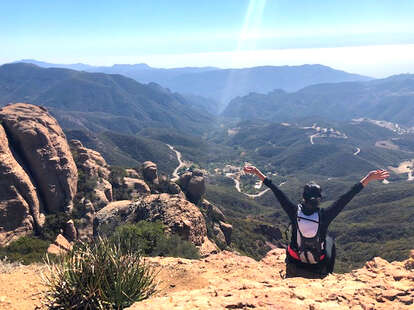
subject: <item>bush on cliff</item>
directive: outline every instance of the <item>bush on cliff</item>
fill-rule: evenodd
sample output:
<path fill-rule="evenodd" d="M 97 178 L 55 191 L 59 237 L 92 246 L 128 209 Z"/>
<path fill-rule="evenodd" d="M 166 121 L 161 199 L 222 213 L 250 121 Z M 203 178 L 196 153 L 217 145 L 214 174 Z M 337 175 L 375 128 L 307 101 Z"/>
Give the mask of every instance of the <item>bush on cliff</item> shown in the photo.
<path fill-rule="evenodd" d="M 199 251 L 191 242 L 183 240 L 178 235 L 167 236 L 164 232 L 163 224 L 159 222 L 153 222 L 141 221 L 135 224 L 126 224 L 118 227 L 111 238 L 112 242 L 120 244 L 122 250 L 125 251 L 129 250 L 149 256 L 164 256 L 181 257 L 191 259 L 195 259 L 199 258 Z"/>
<path fill-rule="evenodd" d="M 121 245 L 99 237 L 93 244 L 79 243 L 67 255 L 60 257 L 55 264 L 48 262 L 49 272 L 44 277 L 44 281 L 47 287 L 46 298 L 49 309 L 123 309 L 138 301 L 146 299 L 156 291 L 155 271 L 143 261 L 141 256 L 130 251 L 121 250 Z"/>

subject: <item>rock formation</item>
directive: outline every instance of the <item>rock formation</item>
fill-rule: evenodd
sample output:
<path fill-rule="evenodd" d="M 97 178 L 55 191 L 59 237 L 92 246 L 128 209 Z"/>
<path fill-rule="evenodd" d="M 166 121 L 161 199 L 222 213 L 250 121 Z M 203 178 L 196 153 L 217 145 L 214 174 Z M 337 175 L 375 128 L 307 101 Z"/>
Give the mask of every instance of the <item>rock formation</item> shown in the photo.
<path fill-rule="evenodd" d="M 54 118 L 43 108 L 27 104 L 20 103 L 3 107 L 0 111 L 0 120 L 9 140 L 22 163 L 28 170 L 34 186 L 38 189 L 43 200 L 45 211 L 49 213 L 55 213 L 63 211 L 70 210 L 72 206 L 72 201 L 76 193 L 78 176 L 76 166 L 71 155 L 69 147 L 65 136 L 62 130 Z"/>
<path fill-rule="evenodd" d="M 130 197 L 133 199 L 139 198 L 142 194 L 148 194 L 152 193 L 148 185 L 143 180 L 136 178 L 124 177 L 123 181 L 125 185 L 128 189 Z"/>
<path fill-rule="evenodd" d="M 161 281 L 160 293 L 142 302 L 139 302 L 127 309 L 241 309 L 320 310 L 331 309 L 346 310 L 350 309 L 357 310 L 367 309 L 376 310 L 387 310 L 392 309 L 405 310 L 414 309 L 414 250 L 410 259 L 402 262 L 394 262 L 390 263 L 378 257 L 366 263 L 364 267 L 345 274 L 332 274 L 322 279 L 295 277 L 286 279 L 285 256 L 285 251 L 281 249 L 274 249 L 261 261 L 256 261 L 248 257 L 225 251 L 219 253 L 200 260 L 190 260 L 178 258 L 163 258 L 157 257 L 147 259 L 160 270 L 159 280 Z"/>
<path fill-rule="evenodd" d="M 142 172 L 145 182 L 146 182 L 150 184 L 154 184 L 158 183 L 157 167 L 156 164 L 150 161 L 145 161 L 142 165 Z"/>
<path fill-rule="evenodd" d="M 205 180 L 202 171 L 198 169 L 193 170 L 195 171 L 183 173 L 177 182 L 181 189 L 186 195 L 188 200 L 196 204 L 200 201 L 206 190 Z"/>
<path fill-rule="evenodd" d="M 227 222 L 225 217 L 221 210 L 216 206 L 205 199 L 203 199 L 199 204 L 203 214 L 206 220 L 206 225 L 210 226 L 213 235 L 209 237 L 216 241 L 220 248 L 224 248 L 226 245 L 230 245 L 231 241 L 231 236 L 233 228 L 231 224 Z"/>
<path fill-rule="evenodd" d="M 71 242 L 70 242 L 61 234 L 59 234 L 56 238 L 54 242 L 50 244 L 47 250 L 48 253 L 56 255 L 60 255 L 65 254 L 72 249 L 73 246 Z"/>
<path fill-rule="evenodd" d="M 75 159 L 78 170 L 82 172 L 86 178 L 96 180 L 96 184 L 92 201 L 95 209 L 98 210 L 104 207 L 113 200 L 112 186 L 109 181 L 110 172 L 109 167 L 105 160 L 99 152 L 84 147 L 80 141 L 76 140 L 71 140 L 70 143 Z"/>
<path fill-rule="evenodd" d="M 95 210 L 94 206 L 90 200 L 84 198 L 79 202 L 82 206 L 83 212 L 82 216 L 77 222 L 76 228 L 77 230 L 77 238 L 80 240 L 84 241 L 88 241 L 92 239 L 94 235 L 94 226 L 95 214 Z"/>
<path fill-rule="evenodd" d="M 54 118 L 49 115 L 45 109 L 27 104 L 15 104 L 0 108 L 0 198 L 0 245 L 6 245 L 16 238 L 41 229 L 45 219 L 45 214 L 61 212 L 71 209 L 73 197 L 76 193 L 77 180 L 78 174 L 64 134 Z"/>
<path fill-rule="evenodd" d="M 178 195 L 183 198 L 185 198 L 184 194 L 176 183 L 170 180 L 165 176 L 158 176 L 157 169 L 157 165 L 151 161 L 147 161 L 142 164 L 142 174 L 146 183 L 150 187 L 151 193 L 155 194 L 162 193 L 167 193 L 171 194 Z"/>
<path fill-rule="evenodd" d="M 180 235 L 183 239 L 191 242 L 195 245 L 201 247 L 208 240 L 206 226 L 204 218 L 197 206 L 177 195 L 164 194 L 156 194 L 148 195 L 135 202 L 129 201 L 121 201 L 113 202 L 98 212 L 97 212 L 94 225 L 95 229 L 95 234 L 104 234 L 113 231 L 116 227 L 122 223 L 134 223 L 141 220 L 154 221 L 161 221 L 166 227 L 168 232 Z M 216 250 L 215 245 L 208 248 Z"/>
<path fill-rule="evenodd" d="M 0 245 L 4 245 L 10 242 L 14 239 L 27 234 L 33 231 L 36 225 L 40 227 L 44 220 L 44 214 L 37 195 L 36 190 L 31 181 L 29 176 L 17 161 L 13 154 L 6 134 L 4 129 L 0 124 L 0 217 Z"/>

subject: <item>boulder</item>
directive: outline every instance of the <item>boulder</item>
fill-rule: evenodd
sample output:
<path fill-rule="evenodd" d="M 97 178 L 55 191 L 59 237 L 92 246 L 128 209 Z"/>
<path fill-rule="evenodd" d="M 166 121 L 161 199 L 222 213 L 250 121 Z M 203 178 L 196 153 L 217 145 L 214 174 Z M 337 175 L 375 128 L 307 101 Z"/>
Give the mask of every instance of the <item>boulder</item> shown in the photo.
<path fill-rule="evenodd" d="M 63 255 L 67 253 L 68 251 L 72 250 L 72 245 L 63 235 L 59 234 L 53 243 L 48 246 L 47 252 L 50 254 L 59 255 Z"/>
<path fill-rule="evenodd" d="M 177 183 L 181 188 L 184 192 L 187 189 L 188 185 L 189 182 L 192 176 L 192 173 L 190 172 L 186 172 L 181 175 L 180 176 L 177 182 Z"/>
<path fill-rule="evenodd" d="M 150 161 L 145 161 L 142 165 L 142 172 L 144 179 L 147 183 L 157 183 L 158 179 L 157 170 L 157 165 L 154 163 Z"/>
<path fill-rule="evenodd" d="M 44 200 L 44 207 L 46 212 L 53 213 L 70 210 L 72 206 L 72 201 L 76 193 L 78 176 L 77 169 L 69 148 L 65 135 L 55 119 L 43 108 L 29 104 L 20 103 L 3 107 L 0 111 L 0 120 L 6 132 L 10 143 L 14 146 L 15 152 L 19 155 L 19 159 L 23 162 L 25 167 L 30 167 L 30 178 Z"/>
<path fill-rule="evenodd" d="M 63 229 L 63 234 L 66 239 L 70 242 L 76 241 L 78 237 L 77 234 L 77 232 L 73 221 L 72 219 L 68 221 L 67 221 Z"/>
<path fill-rule="evenodd" d="M 179 195 L 180 197 L 185 199 L 185 195 L 181 190 L 180 186 L 176 183 L 170 180 L 164 175 L 160 177 L 159 178 L 159 183 L 156 187 L 157 192 L 162 193 L 166 193 L 170 194 Z"/>
<path fill-rule="evenodd" d="M 193 176 L 190 180 L 188 184 L 187 191 L 187 196 L 189 200 L 195 203 L 197 203 L 200 201 L 206 190 L 205 182 L 204 177 L 200 176 Z"/>
<path fill-rule="evenodd" d="M 205 181 L 202 170 L 196 169 L 191 172 L 187 172 L 181 175 L 177 182 L 181 189 L 185 194 L 188 200 L 196 204 L 199 203 L 206 190 Z"/>
<path fill-rule="evenodd" d="M 232 230 L 233 228 L 231 224 L 225 222 L 219 221 L 219 224 L 220 228 L 224 235 L 227 245 L 230 245 L 231 241 Z"/>
<path fill-rule="evenodd" d="M 114 230 L 116 226 L 126 223 L 134 223 L 141 220 L 154 221 L 160 221 L 167 227 L 167 232 L 180 235 L 182 238 L 191 242 L 197 246 L 201 246 L 207 236 L 207 231 L 204 218 L 196 205 L 178 196 L 164 193 L 162 194 L 153 194 L 142 198 L 141 200 L 133 202 L 129 201 L 120 201 L 111 203 L 97 213 L 94 225 L 95 229 L 95 234 L 100 234 Z"/>
<path fill-rule="evenodd" d="M 135 178 L 128 177 L 124 177 L 124 183 L 127 187 L 130 193 L 131 199 L 135 199 L 139 197 L 143 194 L 148 194 L 152 193 L 148 185 L 143 180 Z"/>
<path fill-rule="evenodd" d="M 141 178 L 139 174 L 135 169 L 129 168 L 130 169 L 125 169 L 126 175 L 128 177 L 132 178 L 139 179 Z"/>
<path fill-rule="evenodd" d="M 218 223 L 213 223 L 213 230 L 215 238 L 218 242 L 219 246 L 221 245 L 219 244 L 223 245 L 227 244 L 225 236 Z"/>

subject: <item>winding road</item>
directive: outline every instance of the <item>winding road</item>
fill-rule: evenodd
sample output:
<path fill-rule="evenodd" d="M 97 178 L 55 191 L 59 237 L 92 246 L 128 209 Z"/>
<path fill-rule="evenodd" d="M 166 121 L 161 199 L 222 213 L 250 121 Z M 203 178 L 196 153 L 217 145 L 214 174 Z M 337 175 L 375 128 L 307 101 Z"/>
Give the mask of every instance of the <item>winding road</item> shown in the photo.
<path fill-rule="evenodd" d="M 171 181 L 175 181 L 179 179 L 179 177 L 178 173 L 179 169 L 180 169 L 185 166 L 185 164 L 182 160 L 182 156 L 181 152 L 177 151 L 174 147 L 168 144 L 166 144 L 170 149 L 176 153 L 177 159 L 179 163 L 179 164 L 172 173 L 172 177 Z"/>
<path fill-rule="evenodd" d="M 251 194 L 243 193 L 241 190 L 240 186 L 240 182 L 236 175 L 233 173 L 227 173 L 225 176 L 230 178 L 234 181 L 236 190 L 241 193 L 250 198 L 256 198 L 260 197 L 270 190 L 270 188 L 267 188 L 260 192 L 256 194 Z M 172 173 L 172 176 L 171 181 L 175 181 L 179 179 L 178 171 L 183 167 L 185 167 L 185 163 L 182 160 L 182 156 L 181 152 L 177 151 L 174 147 L 168 144 L 165 144 L 173 151 L 174 151 L 177 157 L 179 164 Z M 283 182 L 279 184 L 279 187 L 286 183 L 287 182 Z"/>
<path fill-rule="evenodd" d="M 260 197 L 270 190 L 270 188 L 267 188 L 260 192 L 256 194 L 251 194 L 243 193 L 241 190 L 240 185 L 240 181 L 234 173 L 227 173 L 226 176 L 227 177 L 231 178 L 234 181 L 236 190 L 240 193 L 250 198 L 256 198 Z M 279 187 L 286 183 L 287 182 L 283 182 L 278 185 Z"/>

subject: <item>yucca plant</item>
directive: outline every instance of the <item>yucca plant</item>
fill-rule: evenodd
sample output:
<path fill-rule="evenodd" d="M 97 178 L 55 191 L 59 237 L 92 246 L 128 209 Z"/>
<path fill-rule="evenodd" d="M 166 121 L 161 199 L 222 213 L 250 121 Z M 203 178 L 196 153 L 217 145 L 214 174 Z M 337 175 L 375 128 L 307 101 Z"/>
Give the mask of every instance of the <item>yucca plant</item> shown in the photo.
<path fill-rule="evenodd" d="M 51 263 L 47 257 L 46 262 L 48 266 L 48 273 L 42 276 L 47 287 L 46 300 L 49 309 L 122 309 L 129 306 L 135 302 L 145 299 L 152 295 L 156 290 L 155 278 L 156 274 L 155 270 L 145 263 L 138 253 L 122 252 L 120 246 L 103 238 L 99 238 L 93 243 L 80 243 L 66 255 L 59 258 L 57 262 Z"/>

